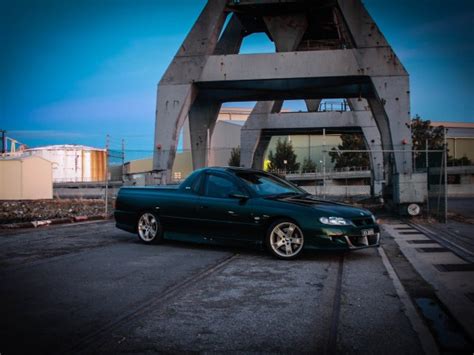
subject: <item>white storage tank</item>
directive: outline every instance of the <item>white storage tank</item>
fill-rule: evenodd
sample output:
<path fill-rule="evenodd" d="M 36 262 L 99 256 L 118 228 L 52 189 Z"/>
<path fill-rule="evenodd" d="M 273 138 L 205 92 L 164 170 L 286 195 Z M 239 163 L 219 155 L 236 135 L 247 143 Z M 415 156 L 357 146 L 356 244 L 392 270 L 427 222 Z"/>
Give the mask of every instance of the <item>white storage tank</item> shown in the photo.
<path fill-rule="evenodd" d="M 25 153 L 28 154 L 41 157 L 52 162 L 53 172 L 53 182 L 90 182 L 105 181 L 106 163 L 107 165 L 106 150 L 82 145 L 52 145 L 28 149 Z"/>

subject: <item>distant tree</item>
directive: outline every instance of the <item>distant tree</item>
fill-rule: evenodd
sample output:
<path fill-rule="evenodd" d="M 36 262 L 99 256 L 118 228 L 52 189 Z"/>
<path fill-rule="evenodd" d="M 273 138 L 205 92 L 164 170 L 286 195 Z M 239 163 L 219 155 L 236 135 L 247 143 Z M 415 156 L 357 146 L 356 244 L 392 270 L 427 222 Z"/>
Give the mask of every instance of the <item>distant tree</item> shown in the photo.
<path fill-rule="evenodd" d="M 369 167 L 370 161 L 368 152 L 352 152 L 344 153 L 345 150 L 367 150 L 362 134 L 341 134 L 341 144 L 339 144 L 337 148 L 334 148 L 328 153 L 331 158 L 331 162 L 335 163 L 334 167 L 337 168 L 364 167 Z"/>
<path fill-rule="evenodd" d="M 426 164 L 426 153 L 422 152 L 426 150 L 426 143 L 428 140 L 428 150 L 440 150 L 444 149 L 444 127 L 442 126 L 433 127 L 430 120 L 423 120 L 418 114 L 411 120 L 411 125 L 413 149 L 415 152 L 415 167 L 419 168 L 422 167 L 424 168 Z M 442 154 L 440 153 L 429 153 L 429 164 L 432 166 L 440 165 Z"/>
<path fill-rule="evenodd" d="M 472 165 L 472 162 L 468 157 L 464 156 L 461 158 L 453 158 L 452 156 L 448 156 L 448 164 L 451 166 L 467 166 Z"/>
<path fill-rule="evenodd" d="M 294 151 L 291 141 L 286 140 L 282 140 L 278 138 L 276 146 L 275 154 L 270 150 L 268 157 L 269 162 L 268 167 L 269 171 L 276 170 L 281 170 L 291 172 L 299 170 L 300 164 L 296 162 L 297 157 Z"/>
<path fill-rule="evenodd" d="M 443 149 L 444 143 L 444 127 L 442 126 L 433 127 L 430 120 L 424 120 L 418 115 L 416 115 L 411 122 L 412 137 L 413 145 L 413 150 L 426 150 L 426 142 L 428 139 L 428 150 L 438 150 Z"/>
<path fill-rule="evenodd" d="M 301 171 L 302 173 L 315 172 L 316 170 L 316 163 L 310 158 L 305 158 L 302 165 Z"/>
<path fill-rule="evenodd" d="M 231 166 L 240 167 L 240 147 L 235 147 L 237 148 L 232 148 L 231 153 L 230 160 L 229 158 L 228 165 Z"/>

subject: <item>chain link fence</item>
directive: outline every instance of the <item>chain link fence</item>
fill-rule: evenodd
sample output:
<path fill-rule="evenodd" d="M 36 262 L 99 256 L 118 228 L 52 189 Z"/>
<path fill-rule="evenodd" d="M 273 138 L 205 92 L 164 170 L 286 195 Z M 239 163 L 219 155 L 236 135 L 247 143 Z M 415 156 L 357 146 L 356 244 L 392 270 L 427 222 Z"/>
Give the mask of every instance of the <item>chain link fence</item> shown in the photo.
<path fill-rule="evenodd" d="M 347 201 L 360 201 L 375 197 L 379 200 L 383 197 L 389 197 L 393 189 L 392 183 L 400 188 L 394 192 L 404 196 L 414 196 L 413 201 L 420 205 L 423 215 L 443 221 L 447 220 L 447 210 L 450 193 L 459 195 L 471 189 L 471 177 L 474 177 L 474 167 L 464 160 L 450 161 L 446 145 L 437 149 L 425 149 L 411 150 L 405 145 L 396 146 L 394 150 L 384 150 L 380 145 L 370 144 L 370 149 L 353 147 L 346 149 L 339 144 L 340 140 L 332 140 L 328 138 L 321 143 L 311 137 L 301 138 L 298 140 L 292 139 L 293 145 L 290 151 L 278 156 L 275 144 L 271 143 L 260 158 L 258 165 L 263 169 L 280 175 L 323 199 Z M 126 149 L 122 141 L 109 139 L 107 143 L 107 178 L 102 185 L 93 188 L 104 201 L 104 213 L 109 214 L 113 209 L 113 204 L 118 189 L 124 185 L 131 186 L 152 185 L 160 182 L 153 170 L 153 151 Z M 240 147 L 226 148 L 211 148 L 205 152 L 208 166 L 217 166 L 240 165 Z M 175 161 L 169 177 L 172 184 L 177 184 L 184 180 L 193 170 L 192 151 L 178 148 L 175 155 Z M 399 166 L 395 167 L 394 155 L 398 155 Z M 129 161 L 125 160 L 127 156 L 137 157 Z M 78 188 L 86 194 L 86 186 Z M 418 196 L 427 197 L 422 201 L 418 201 Z M 426 148 L 430 147 L 430 142 L 426 142 Z M 282 138 L 289 140 L 288 136 Z M 397 170 L 399 174 L 393 174 Z"/>

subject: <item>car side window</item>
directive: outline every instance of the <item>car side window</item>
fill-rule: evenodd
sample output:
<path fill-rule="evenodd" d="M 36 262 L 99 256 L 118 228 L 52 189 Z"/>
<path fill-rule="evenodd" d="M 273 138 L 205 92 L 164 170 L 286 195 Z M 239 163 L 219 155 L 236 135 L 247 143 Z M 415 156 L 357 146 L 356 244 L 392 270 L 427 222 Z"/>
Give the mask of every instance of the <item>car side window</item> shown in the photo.
<path fill-rule="evenodd" d="M 230 193 L 241 193 L 240 189 L 234 182 L 229 179 L 225 177 L 211 174 L 210 173 L 207 177 L 204 193 L 204 195 L 209 197 L 224 198 L 228 198 Z"/>
<path fill-rule="evenodd" d="M 201 186 L 201 183 L 205 175 L 206 174 L 200 174 L 193 182 L 191 185 L 191 191 L 197 194 L 198 194 Z"/>

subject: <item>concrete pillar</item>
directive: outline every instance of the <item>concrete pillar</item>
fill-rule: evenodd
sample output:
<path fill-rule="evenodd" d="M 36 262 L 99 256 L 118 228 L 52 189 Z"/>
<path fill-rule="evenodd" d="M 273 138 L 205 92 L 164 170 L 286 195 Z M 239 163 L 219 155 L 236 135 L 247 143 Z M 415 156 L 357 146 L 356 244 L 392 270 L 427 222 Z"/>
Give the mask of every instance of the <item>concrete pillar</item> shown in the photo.
<path fill-rule="evenodd" d="M 227 14 L 225 10 L 228 0 L 209 0 L 175 56 L 160 82 L 158 90 L 156 116 L 153 169 L 161 172 L 160 178 L 162 183 L 169 181 L 176 151 L 179 132 L 198 93 L 197 89 L 193 83 L 198 80 L 208 56 L 213 54 Z M 202 159 L 202 154 L 198 154 L 197 163 Z M 200 132 L 198 136 L 202 138 Z M 194 115 L 198 117 L 199 113 Z"/>
<path fill-rule="evenodd" d="M 382 192 L 385 180 L 384 175 L 384 167 L 383 154 L 381 150 L 381 145 L 380 134 L 374 122 L 374 126 L 362 127 L 362 130 L 365 143 L 368 150 L 370 150 L 369 154 L 371 174 L 371 196 L 378 196 L 382 194 Z"/>
<path fill-rule="evenodd" d="M 254 129 L 251 131 L 246 130 L 247 125 L 261 125 L 261 127 L 265 127 L 265 121 L 270 113 L 279 113 L 283 104 L 283 101 L 261 101 L 256 103 L 241 131 L 241 166 L 249 168 L 254 167 L 262 169 L 263 165 L 263 156 L 269 141 L 262 140 L 261 135 L 261 129 Z"/>
<path fill-rule="evenodd" d="M 217 102 L 197 100 L 192 107 L 189 112 L 190 143 L 191 143 L 193 167 L 194 170 L 207 166 L 208 162 L 208 158 L 211 153 L 209 150 L 210 148 L 210 141 L 215 124 L 220 110 L 221 104 Z"/>
<path fill-rule="evenodd" d="M 260 142 L 261 136 L 261 130 L 249 130 L 249 131 L 242 129 L 241 132 L 241 142 L 240 163 L 241 167 L 250 168 L 254 165 L 254 160 L 255 153 Z"/>
<path fill-rule="evenodd" d="M 178 142 L 178 138 L 179 132 L 188 114 L 189 109 L 195 98 L 196 91 L 193 85 L 185 84 L 183 85 L 163 85 L 159 87 L 157 102 L 156 127 L 155 132 L 154 170 L 164 171 L 161 177 L 161 182 L 169 181 Z"/>
<path fill-rule="evenodd" d="M 392 146 L 394 150 L 395 173 L 404 174 L 412 174 L 412 156 L 411 152 L 412 146 L 412 142 L 410 124 L 410 105 L 408 76 L 398 76 L 396 77 L 373 77 L 372 80 L 377 97 L 377 100 L 373 100 L 372 104 L 376 101 L 375 106 L 376 109 L 372 108 L 375 118 L 381 117 L 378 122 L 383 121 L 388 122 Z"/>

